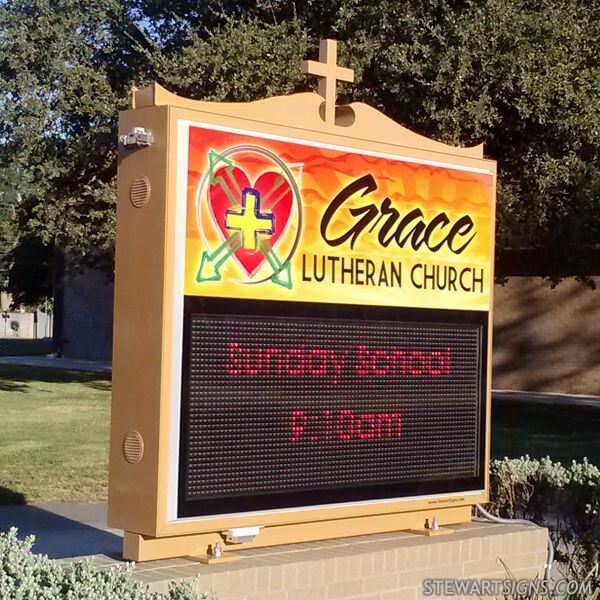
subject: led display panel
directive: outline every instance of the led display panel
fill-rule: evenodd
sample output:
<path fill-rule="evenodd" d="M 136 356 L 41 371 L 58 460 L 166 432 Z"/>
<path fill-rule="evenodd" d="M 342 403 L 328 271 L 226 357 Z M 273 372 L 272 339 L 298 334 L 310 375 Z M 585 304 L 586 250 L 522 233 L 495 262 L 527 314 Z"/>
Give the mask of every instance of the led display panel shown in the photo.
<path fill-rule="evenodd" d="M 179 513 L 184 516 L 324 504 L 462 491 L 482 487 L 482 412 L 485 329 L 482 313 L 369 309 L 358 319 L 351 309 L 296 305 L 295 316 L 277 316 L 277 303 L 263 303 L 260 311 L 245 304 L 251 314 L 239 314 L 245 303 L 236 302 L 237 313 L 227 312 L 227 303 L 211 303 L 190 299 L 186 302 L 184 374 L 182 401 L 181 469 Z"/>

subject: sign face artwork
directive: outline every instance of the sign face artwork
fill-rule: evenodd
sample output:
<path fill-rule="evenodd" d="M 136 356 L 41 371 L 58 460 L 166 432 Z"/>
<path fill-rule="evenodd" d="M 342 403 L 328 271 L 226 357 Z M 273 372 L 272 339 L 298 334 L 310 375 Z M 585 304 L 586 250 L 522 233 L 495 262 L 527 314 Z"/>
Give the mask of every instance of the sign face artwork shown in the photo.
<path fill-rule="evenodd" d="M 488 351 L 488 319 L 491 301 L 493 234 L 493 174 L 487 169 L 447 162 L 263 134 L 187 120 L 178 121 L 179 189 L 185 189 L 185 232 L 180 413 L 176 519 L 484 490 L 485 433 Z"/>
<path fill-rule="evenodd" d="M 493 181 L 491 173 L 429 161 L 418 161 L 374 153 L 354 152 L 350 149 L 263 137 L 189 124 L 188 132 L 188 196 L 185 295 L 249 299 L 431 308 L 489 309 L 492 216 L 490 206 Z"/>

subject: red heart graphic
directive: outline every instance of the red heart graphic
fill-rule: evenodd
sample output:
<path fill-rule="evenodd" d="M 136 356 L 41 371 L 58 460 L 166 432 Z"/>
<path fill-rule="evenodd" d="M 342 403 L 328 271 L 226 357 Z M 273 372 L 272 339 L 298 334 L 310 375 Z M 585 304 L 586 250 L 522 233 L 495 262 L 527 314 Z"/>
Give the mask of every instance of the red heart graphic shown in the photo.
<path fill-rule="evenodd" d="M 270 247 L 274 247 L 284 231 L 291 213 L 293 195 L 289 182 L 281 174 L 274 172 L 266 172 L 260 175 L 254 185 L 250 185 L 250 179 L 243 170 L 237 167 L 227 167 L 223 166 L 215 172 L 208 190 L 209 203 L 213 217 L 219 228 L 224 240 L 229 238 L 237 231 L 231 225 L 231 214 L 242 215 L 247 208 L 242 201 L 244 191 L 257 192 L 257 207 L 260 215 L 269 218 L 272 214 L 272 234 L 258 233 L 258 249 L 251 249 L 240 246 L 233 252 L 235 256 L 250 278 L 261 266 L 266 258 L 261 249 L 261 240 L 267 241 Z M 237 203 L 237 207 L 231 199 L 232 193 Z"/>

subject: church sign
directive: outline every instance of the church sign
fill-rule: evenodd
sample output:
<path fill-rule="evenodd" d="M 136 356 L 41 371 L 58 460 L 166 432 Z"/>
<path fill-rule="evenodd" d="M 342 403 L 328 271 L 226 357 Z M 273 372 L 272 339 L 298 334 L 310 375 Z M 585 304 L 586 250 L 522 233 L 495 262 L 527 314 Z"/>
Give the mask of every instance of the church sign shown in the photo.
<path fill-rule="evenodd" d="M 469 521 L 471 504 L 487 499 L 486 465 L 489 458 L 490 323 L 493 254 L 495 163 L 482 158 L 482 148 L 453 148 L 412 133 L 364 104 L 335 108 L 331 76 L 348 80 L 353 72 L 335 66 L 334 45 L 322 43 L 322 63 L 306 62 L 305 69 L 323 76 L 320 94 L 300 94 L 244 104 L 215 104 L 181 99 L 156 86 L 135 93 L 135 108 L 122 114 L 118 202 L 114 380 L 109 521 L 125 530 L 125 556 L 137 560 L 206 553 L 207 547 L 245 530 L 244 547 L 417 527 L 434 517 L 443 524 Z"/>

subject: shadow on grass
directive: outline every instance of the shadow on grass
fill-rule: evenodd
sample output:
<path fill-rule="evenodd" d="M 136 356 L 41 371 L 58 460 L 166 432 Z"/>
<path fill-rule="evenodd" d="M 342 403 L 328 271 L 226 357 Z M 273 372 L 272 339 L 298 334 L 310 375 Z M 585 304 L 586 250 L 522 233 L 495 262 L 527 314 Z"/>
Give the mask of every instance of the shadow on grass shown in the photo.
<path fill-rule="evenodd" d="M 20 365 L 0 365 L 0 390 L 9 391 L 26 391 L 28 383 L 38 382 L 49 383 L 79 383 L 101 391 L 110 391 L 111 385 L 110 381 L 111 377 L 110 373 L 97 372 L 75 371 L 63 369 L 47 368 L 36 367 Z"/>
<path fill-rule="evenodd" d="M 52 350 L 52 338 L 45 338 L 41 339 L 0 339 L 0 356 L 25 356 L 44 355 L 50 353 Z"/>
<path fill-rule="evenodd" d="M 533 401 L 529 402 L 508 400 L 505 395 L 493 396 L 492 411 L 492 458 L 515 457 L 527 454 L 533 458 L 542 458 L 549 455 L 553 460 L 568 464 L 573 460 L 581 462 L 585 456 L 594 464 L 600 465 L 600 445 L 598 441 L 598 432 L 600 428 L 600 406 L 586 406 L 552 405 Z"/>
<path fill-rule="evenodd" d="M 7 505 L 16 505 L 25 503 L 25 496 L 21 493 L 2 486 L 0 486 L 0 506 Z"/>
<path fill-rule="evenodd" d="M 33 534 L 36 539 L 33 551 L 39 554 L 47 554 L 51 559 L 72 558 L 100 554 L 104 554 L 120 560 L 122 553 L 122 538 L 116 534 L 97 528 L 106 526 L 106 505 L 96 504 L 54 505 L 22 505 L 0 506 L 0 531 L 6 531 L 13 527 L 18 528 L 18 534 L 21 539 Z"/>
<path fill-rule="evenodd" d="M 98 380 L 87 382 L 85 383 L 86 387 L 89 387 L 98 391 L 102 391 L 111 392 L 111 384 L 110 377 L 111 376 L 107 375 L 108 379 L 106 380 Z"/>
<path fill-rule="evenodd" d="M 13 392 L 26 392 L 28 388 L 26 384 L 13 381 L 9 380 L 2 380 L 2 374 L 0 374 L 0 391 Z"/>

